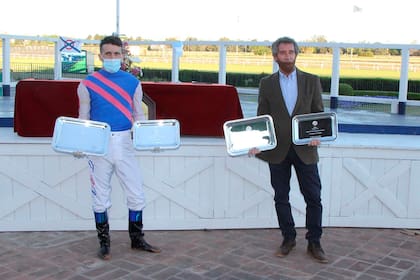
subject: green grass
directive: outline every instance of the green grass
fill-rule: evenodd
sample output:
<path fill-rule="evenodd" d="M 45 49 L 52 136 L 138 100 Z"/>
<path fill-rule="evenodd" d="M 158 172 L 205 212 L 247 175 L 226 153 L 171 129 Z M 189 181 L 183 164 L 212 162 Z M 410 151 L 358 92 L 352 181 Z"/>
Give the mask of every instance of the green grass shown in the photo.
<path fill-rule="evenodd" d="M 382 56 L 367 58 L 366 57 L 358 58 L 346 56 L 340 56 L 340 77 L 363 78 L 379 78 L 400 79 L 400 73 L 399 68 L 401 57 Z M 271 56 L 257 56 L 249 54 L 227 54 L 227 72 L 260 74 L 261 73 L 272 73 L 273 64 Z M 180 59 L 180 70 L 219 71 L 218 58 L 218 53 L 185 52 Z M 302 70 L 322 76 L 332 76 L 332 55 L 308 55 L 300 54 L 297 60 L 297 66 Z M 158 69 L 171 69 L 171 58 L 164 58 L 155 54 L 152 56 L 145 56 L 142 60 L 141 66 L 145 68 Z M 420 80 L 420 57 L 410 57 L 410 61 L 409 80 Z"/>

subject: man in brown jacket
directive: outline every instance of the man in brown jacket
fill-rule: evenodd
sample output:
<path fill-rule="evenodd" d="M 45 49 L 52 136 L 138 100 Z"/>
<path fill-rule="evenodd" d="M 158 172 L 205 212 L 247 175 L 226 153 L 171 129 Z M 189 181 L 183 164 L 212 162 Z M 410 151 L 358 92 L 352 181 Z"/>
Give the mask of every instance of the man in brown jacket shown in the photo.
<path fill-rule="evenodd" d="M 306 226 L 307 230 L 306 237 L 308 241 L 308 253 L 318 261 L 324 263 L 328 262 L 320 243 L 322 231 L 321 183 L 317 164 L 319 159 L 317 147 L 320 143 L 319 139 L 314 139 L 307 145 L 295 145 L 292 141 L 292 118 L 296 115 L 320 112 L 324 111 L 321 94 L 322 90 L 319 77 L 296 69 L 295 63 L 299 49 L 297 43 L 292 39 L 285 36 L 276 40 L 272 45 L 272 54 L 279 67 L 279 71 L 260 80 L 257 115 L 269 114 L 273 118 L 277 141 L 276 149 L 262 152 L 255 148 L 248 151 L 251 156 L 255 155 L 269 164 L 271 183 L 274 190 L 274 198 L 279 226 L 284 239 L 276 254 L 279 258 L 286 256 L 296 245 L 296 232 L 289 199 L 291 171 L 291 166 L 295 169 L 300 189 L 306 203 Z"/>

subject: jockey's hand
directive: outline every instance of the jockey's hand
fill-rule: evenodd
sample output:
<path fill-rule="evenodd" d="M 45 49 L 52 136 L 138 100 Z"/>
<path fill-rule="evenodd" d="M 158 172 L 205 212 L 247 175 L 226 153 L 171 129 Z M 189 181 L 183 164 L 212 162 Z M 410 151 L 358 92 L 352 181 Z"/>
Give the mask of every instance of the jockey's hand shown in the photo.
<path fill-rule="evenodd" d="M 85 157 L 85 154 L 82 152 L 76 151 L 72 153 L 73 157 L 77 158 L 78 159 Z"/>
<path fill-rule="evenodd" d="M 254 148 L 249 149 L 248 154 L 249 157 L 254 157 L 255 155 L 260 153 L 261 151 L 257 148 L 254 147 Z"/>

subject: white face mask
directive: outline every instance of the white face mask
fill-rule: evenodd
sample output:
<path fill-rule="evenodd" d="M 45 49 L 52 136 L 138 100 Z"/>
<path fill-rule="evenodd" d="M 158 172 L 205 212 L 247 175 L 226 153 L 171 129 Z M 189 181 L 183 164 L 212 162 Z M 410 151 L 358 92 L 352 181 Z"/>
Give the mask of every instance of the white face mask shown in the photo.
<path fill-rule="evenodd" d="M 103 59 L 103 67 L 107 72 L 114 73 L 118 72 L 121 66 L 121 59 Z"/>

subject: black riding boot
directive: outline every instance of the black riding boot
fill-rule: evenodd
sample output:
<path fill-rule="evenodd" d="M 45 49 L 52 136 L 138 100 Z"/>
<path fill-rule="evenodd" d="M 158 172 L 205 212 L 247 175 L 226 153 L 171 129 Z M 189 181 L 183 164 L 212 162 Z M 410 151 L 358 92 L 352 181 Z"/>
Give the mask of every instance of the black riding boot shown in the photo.
<path fill-rule="evenodd" d="M 160 249 L 149 244 L 144 240 L 143 225 L 141 221 L 133 222 L 134 221 L 129 221 L 129 234 L 131 241 L 131 248 L 134 249 L 142 250 L 154 253 L 160 253 L 161 251 Z"/>
<path fill-rule="evenodd" d="M 100 248 L 98 252 L 98 256 L 103 260 L 107 260 L 111 259 L 110 248 L 110 243 L 109 226 L 108 222 L 104 222 L 106 223 L 96 223 L 96 228 L 99 241 L 100 244 Z"/>

